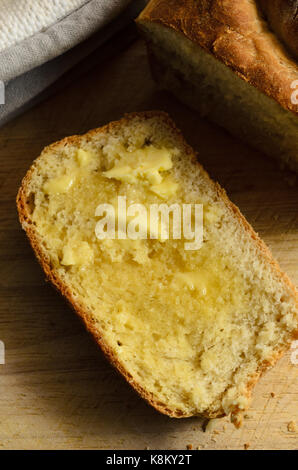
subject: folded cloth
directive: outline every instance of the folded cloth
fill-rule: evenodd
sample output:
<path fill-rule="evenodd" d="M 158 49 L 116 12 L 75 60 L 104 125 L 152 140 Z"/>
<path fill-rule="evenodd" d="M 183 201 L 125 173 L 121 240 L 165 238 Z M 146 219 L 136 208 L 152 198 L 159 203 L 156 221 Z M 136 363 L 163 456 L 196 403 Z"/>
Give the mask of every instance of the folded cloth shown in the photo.
<path fill-rule="evenodd" d="M 0 51 L 21 41 L 47 28 L 70 13 L 89 1 L 87 0 L 68 0 L 66 3 L 59 0 L 1 0 L 0 7 L 0 22 L 1 26 L 0 33 Z"/>
<path fill-rule="evenodd" d="M 5 104 L 0 105 L 0 126 L 14 117 L 36 101 L 36 97 L 82 59 L 90 54 L 97 47 L 102 45 L 135 17 L 145 5 L 146 0 L 69 0 L 63 9 L 60 1 L 56 0 L 51 1 L 51 12 L 47 8 L 42 9 L 42 5 L 49 4 L 48 0 L 2 0 L 0 7 L 0 78 L 5 84 Z M 3 4 L 7 7 L 13 6 L 9 14 L 9 23 L 4 26 L 1 19 Z M 16 4 L 21 8 L 16 10 Z M 94 34 L 95 40 L 91 41 Z"/>

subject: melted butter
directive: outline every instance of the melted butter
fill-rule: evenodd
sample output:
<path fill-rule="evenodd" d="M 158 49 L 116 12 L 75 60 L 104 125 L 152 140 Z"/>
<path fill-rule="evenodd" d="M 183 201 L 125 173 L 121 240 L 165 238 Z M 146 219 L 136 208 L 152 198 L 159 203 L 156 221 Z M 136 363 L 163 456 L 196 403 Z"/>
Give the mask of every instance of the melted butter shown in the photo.
<path fill-rule="evenodd" d="M 212 288 L 210 288 L 210 280 L 207 279 L 206 271 L 200 272 L 178 272 L 175 278 L 175 282 L 179 284 L 181 288 L 182 287 L 187 287 L 190 291 L 198 290 L 202 295 L 206 296 L 208 292 L 212 291 Z"/>
<path fill-rule="evenodd" d="M 128 152 L 124 151 L 120 152 L 120 160 L 116 162 L 113 168 L 103 173 L 105 177 L 115 179 L 126 183 L 147 185 L 155 193 L 165 198 L 174 194 L 178 188 L 178 184 L 171 181 L 163 182 L 163 176 L 161 173 L 171 169 L 173 165 L 172 160 L 172 155 L 176 153 L 176 149 L 169 149 L 163 148 L 159 149 L 151 145 L 135 151 L 133 152 Z"/>
<path fill-rule="evenodd" d="M 208 243 L 204 243 L 200 250 L 188 252 L 184 250 L 184 240 L 171 240 L 161 243 L 157 232 L 157 240 L 98 240 L 94 234 L 97 220 L 94 216 L 96 208 L 101 202 L 113 202 L 120 194 L 127 197 L 128 205 L 132 202 L 157 202 L 158 198 L 166 199 L 175 196 L 175 202 L 182 204 L 186 202 L 183 190 L 172 178 L 174 150 L 157 149 L 152 146 L 132 152 L 120 151 L 115 153 L 111 169 L 104 173 L 94 170 L 106 163 L 100 161 L 101 155 L 93 155 L 81 150 L 67 160 L 63 169 L 64 175 L 47 181 L 44 186 L 44 193 L 36 194 L 33 219 L 39 233 L 45 239 L 54 266 L 69 282 L 90 308 L 94 319 L 105 326 L 104 333 L 105 339 L 117 353 L 121 361 L 132 375 L 141 374 L 148 389 L 152 389 L 151 378 L 162 384 L 166 380 L 177 395 L 177 406 L 181 407 L 181 396 L 192 393 L 191 400 L 195 403 L 199 398 L 209 400 L 210 388 L 191 388 L 191 384 L 200 382 L 200 367 L 208 373 L 212 368 L 222 370 L 220 355 L 209 346 L 219 343 L 229 346 L 229 336 L 233 335 L 233 315 L 247 311 L 246 287 L 244 279 L 228 258 L 218 251 L 218 243 L 213 239 L 215 231 L 210 231 Z M 204 208 L 204 230 L 218 221 L 222 216 L 220 210 L 209 202 Z M 141 225 L 146 229 L 146 220 L 140 220 Z M 160 400 L 166 399 L 161 392 Z M 130 184 L 119 185 L 118 181 Z M 48 175 L 45 169 L 44 178 Z"/>
<path fill-rule="evenodd" d="M 45 193 L 53 195 L 54 194 L 65 193 L 72 187 L 74 183 L 76 178 L 76 174 L 74 172 L 71 174 L 67 174 L 63 176 L 55 178 L 54 178 L 45 183 L 43 187 Z"/>
<path fill-rule="evenodd" d="M 86 167 L 90 162 L 92 158 L 92 154 L 82 149 L 79 149 L 76 154 L 76 159 L 78 163 L 79 167 L 76 166 L 69 168 L 65 175 L 54 178 L 51 179 L 44 184 L 43 189 L 46 194 L 57 194 L 64 193 L 68 192 L 70 188 L 74 185 L 76 181 L 84 171 L 84 167 Z"/>
<path fill-rule="evenodd" d="M 88 242 L 82 241 L 70 240 L 67 245 L 63 246 L 63 255 L 61 263 L 66 266 L 75 265 L 86 265 L 92 263 L 94 258 L 94 253 Z"/>
<path fill-rule="evenodd" d="M 170 198 L 171 197 L 177 192 L 178 188 L 178 184 L 168 179 L 161 182 L 162 183 L 156 185 L 152 185 L 150 188 L 151 191 L 159 196 L 164 199 Z"/>
<path fill-rule="evenodd" d="M 90 162 L 93 156 L 91 153 L 82 149 L 78 149 L 76 156 L 78 162 L 81 167 L 86 167 Z"/>

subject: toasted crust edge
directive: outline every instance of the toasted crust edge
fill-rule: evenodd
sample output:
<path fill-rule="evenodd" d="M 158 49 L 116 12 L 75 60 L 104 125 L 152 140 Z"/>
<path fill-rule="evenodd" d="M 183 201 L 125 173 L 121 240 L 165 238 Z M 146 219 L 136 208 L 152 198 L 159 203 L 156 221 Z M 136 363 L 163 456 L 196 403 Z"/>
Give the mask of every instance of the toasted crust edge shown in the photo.
<path fill-rule="evenodd" d="M 182 2 L 178 0 L 151 0 L 136 20 L 141 32 L 146 23 L 156 23 L 182 34 L 192 42 L 202 48 L 230 68 L 242 79 L 272 98 L 284 108 L 298 115 L 298 106 L 292 102 L 291 96 L 294 91 L 291 87 L 292 83 L 298 79 L 298 68 L 297 63 L 277 37 L 271 33 L 265 21 L 261 17 L 257 5 L 253 6 L 249 0 L 230 0 L 230 2 L 212 2 L 208 0 L 186 0 Z M 257 29 L 256 20 L 260 21 L 261 32 Z"/>
<path fill-rule="evenodd" d="M 197 154 L 185 141 L 180 130 L 176 128 L 174 123 L 167 113 L 160 111 L 146 111 L 127 114 L 120 120 L 111 122 L 105 126 L 91 130 L 85 134 L 67 137 L 44 148 L 43 152 L 33 163 L 23 179 L 16 198 L 17 208 L 20 222 L 27 236 L 35 254 L 48 279 L 71 306 L 80 318 L 84 325 L 104 354 L 107 359 L 144 400 L 161 413 L 174 418 L 184 418 L 196 415 L 183 413 L 180 409 L 172 409 L 155 398 L 153 394 L 144 389 L 125 369 L 110 346 L 104 340 L 99 330 L 95 328 L 92 316 L 82 304 L 75 299 L 69 287 L 61 280 L 52 267 L 49 260 L 42 251 L 40 244 L 32 223 L 27 200 L 29 195 L 27 191 L 29 182 L 37 160 L 42 157 L 43 153 L 54 150 L 59 150 L 68 144 L 78 145 L 83 138 L 88 138 L 98 133 L 107 133 L 114 128 L 124 125 L 136 117 L 147 119 L 154 117 L 161 117 L 177 136 L 187 152 L 193 155 L 193 163 L 199 166 L 219 195 L 244 229 L 253 240 L 263 258 L 267 261 L 271 268 L 281 279 L 298 304 L 298 293 L 288 277 L 280 268 L 278 264 L 274 259 L 269 249 L 256 233 L 237 207 L 229 200 L 225 191 L 219 184 L 214 182 L 197 160 Z M 290 346 L 286 345 L 276 352 L 270 359 L 262 362 L 259 366 L 255 374 L 250 377 L 246 385 L 245 396 L 249 401 L 254 387 L 263 373 L 274 365 L 281 356 L 288 350 Z M 242 414 L 245 410 L 235 407 L 231 414 L 231 419 L 236 427 L 240 427 L 242 422 Z M 210 419 L 227 415 L 222 407 L 213 412 L 209 410 L 202 414 L 197 415 Z M 298 336 L 298 326 L 293 335 L 293 340 Z"/>

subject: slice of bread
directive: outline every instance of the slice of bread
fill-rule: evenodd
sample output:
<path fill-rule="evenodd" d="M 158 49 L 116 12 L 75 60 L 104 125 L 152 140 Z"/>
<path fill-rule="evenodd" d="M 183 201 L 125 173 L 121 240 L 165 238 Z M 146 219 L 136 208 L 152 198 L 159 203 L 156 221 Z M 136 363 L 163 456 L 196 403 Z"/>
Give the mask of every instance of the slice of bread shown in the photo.
<path fill-rule="evenodd" d="M 297 297 L 294 287 L 273 259 L 268 249 L 220 187 L 212 181 L 197 161 L 195 153 L 185 142 L 181 134 L 166 114 L 159 112 L 129 114 L 123 119 L 80 136 L 69 137 L 44 149 L 23 180 L 17 199 L 20 221 L 47 276 L 72 305 L 107 357 L 144 399 L 161 412 L 173 417 L 203 415 L 210 418 L 230 414 L 236 426 L 241 423 L 241 414 L 249 405 L 251 391 L 261 374 L 275 363 L 297 336 Z M 185 239 L 164 239 L 158 235 L 155 239 L 98 239 L 96 228 L 99 220 L 97 209 L 99 204 L 109 203 L 115 206 L 118 196 L 126 197 L 127 204 L 140 203 L 147 208 L 152 204 L 203 204 L 204 240 L 200 249 L 185 250 Z"/>

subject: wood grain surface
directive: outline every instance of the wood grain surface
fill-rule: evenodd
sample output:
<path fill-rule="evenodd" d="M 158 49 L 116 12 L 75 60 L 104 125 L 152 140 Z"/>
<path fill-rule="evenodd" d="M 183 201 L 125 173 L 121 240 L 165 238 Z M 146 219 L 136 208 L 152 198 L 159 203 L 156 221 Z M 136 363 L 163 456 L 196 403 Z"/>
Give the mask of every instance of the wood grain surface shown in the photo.
<path fill-rule="evenodd" d="M 250 449 L 298 449 L 298 433 L 288 431 L 287 425 L 291 421 L 298 423 L 298 365 L 292 365 L 289 354 L 279 361 L 278 365 L 264 376 L 256 387 L 251 409 L 241 429 L 237 430 L 225 419 L 219 422 L 215 432 L 203 432 L 201 418 L 177 420 L 160 415 L 143 402 L 105 360 L 72 311 L 48 283 L 34 257 L 17 219 L 15 197 L 22 178 L 34 158 L 38 156 L 44 146 L 67 135 L 83 132 L 121 117 L 124 113 L 137 110 L 160 109 L 168 111 L 188 140 L 199 152 L 201 162 L 215 180 L 219 181 L 250 222 L 270 247 L 283 268 L 297 285 L 298 278 L 298 194 L 293 173 L 281 169 L 277 163 L 257 153 L 199 117 L 164 92 L 157 91 L 150 75 L 144 44 L 139 39 L 110 60 L 98 63 L 93 69 L 49 99 L 7 125 L 0 130 L 1 215 L 0 274 L 0 339 L 5 343 L 6 363 L 0 366 L 0 449 L 152 449 L 185 449 L 188 444 L 205 449 L 243 449 L 247 443 Z"/>

